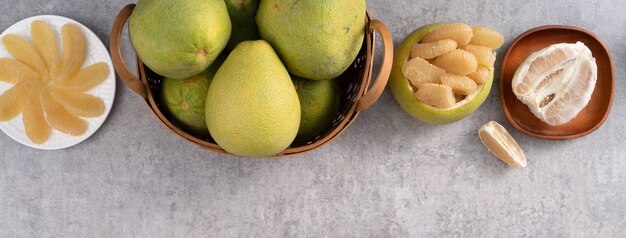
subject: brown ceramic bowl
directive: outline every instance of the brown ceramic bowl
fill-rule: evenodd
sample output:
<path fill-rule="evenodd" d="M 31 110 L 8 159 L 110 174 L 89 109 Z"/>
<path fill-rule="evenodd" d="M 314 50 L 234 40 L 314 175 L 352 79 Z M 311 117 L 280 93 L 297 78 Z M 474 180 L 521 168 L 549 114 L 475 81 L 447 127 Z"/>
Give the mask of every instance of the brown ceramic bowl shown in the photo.
<path fill-rule="evenodd" d="M 565 140 L 578 138 L 590 134 L 601 126 L 609 115 L 614 95 L 614 68 L 611 56 L 604 42 L 587 30 L 571 26 L 549 25 L 535 28 L 528 31 L 519 36 L 512 44 L 505 56 L 502 64 L 500 82 L 501 105 L 507 118 L 514 128 L 531 137 L 548 140 Z M 559 126 L 550 126 L 535 117 L 525 104 L 518 100 L 512 90 L 511 82 L 515 72 L 521 63 L 532 53 L 554 44 L 561 43 L 574 43 L 578 41 L 583 42 L 591 51 L 597 62 L 598 76 L 595 88 L 589 103 L 573 120 L 566 124 Z"/>

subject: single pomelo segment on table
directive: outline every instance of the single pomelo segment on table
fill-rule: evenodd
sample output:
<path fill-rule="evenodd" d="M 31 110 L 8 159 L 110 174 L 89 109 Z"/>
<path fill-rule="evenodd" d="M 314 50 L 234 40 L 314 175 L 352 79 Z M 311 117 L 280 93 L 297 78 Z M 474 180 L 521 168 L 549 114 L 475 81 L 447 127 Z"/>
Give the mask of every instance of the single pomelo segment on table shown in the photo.
<path fill-rule="evenodd" d="M 476 91 L 478 85 L 471 79 L 466 76 L 459 75 L 447 73 L 443 75 L 441 75 L 439 81 L 442 83 L 440 84 L 449 86 L 456 95 L 462 95 L 464 96 L 469 95 Z"/>
<path fill-rule="evenodd" d="M 0 97 L 0 121 L 7 121 L 12 119 L 21 113 L 23 109 L 28 94 L 33 87 L 35 87 L 38 81 L 23 81 L 14 86 L 3 93 Z"/>
<path fill-rule="evenodd" d="M 493 71 L 489 71 L 489 78 L 480 83 L 474 92 L 466 96 L 458 95 L 451 95 L 455 105 L 443 109 L 424 103 L 417 99 L 416 94 L 419 89 L 412 85 L 411 81 L 403 74 L 403 70 L 405 63 L 409 62 L 409 56 L 412 46 L 421 41 L 424 36 L 440 27 L 451 23 L 439 23 L 421 27 L 410 34 L 396 49 L 394 55 L 394 62 L 390 79 L 389 84 L 392 94 L 400 106 L 407 112 L 415 118 L 421 121 L 431 124 L 445 124 L 454 122 L 464 118 L 473 112 L 484 102 L 490 91 L 493 80 Z M 462 32 L 467 35 L 469 31 L 464 27 L 456 27 L 460 29 L 465 28 L 459 32 Z M 473 57 L 477 64 L 475 57 L 471 53 L 465 52 Z M 475 70 L 469 73 L 475 72 L 479 68 L 477 65 Z M 449 102 L 451 97 L 445 97 Z M 440 83 L 438 79 L 433 82 Z M 440 40 L 446 39 L 442 37 Z M 431 62 L 434 63 L 436 59 Z"/>
<path fill-rule="evenodd" d="M 476 71 L 468 75 L 467 76 L 472 79 L 475 83 L 479 85 L 483 84 L 489 80 L 492 76 L 494 74 L 493 70 L 488 68 L 484 66 L 478 66 Z"/>
<path fill-rule="evenodd" d="M 161 1 L 139 0 L 130 18 L 129 25 L 130 40 L 139 57 L 151 70 L 164 77 L 178 79 L 185 79 L 204 72 L 215 60 L 226 46 L 231 35 L 232 26 L 228 11 L 224 0 L 196 0 L 174 1 Z"/>
<path fill-rule="evenodd" d="M 421 85 L 415 94 L 416 98 L 420 101 L 429 105 L 433 106 L 437 108 L 449 108 L 453 106 L 456 102 L 455 96 L 451 87 L 447 85 L 435 84 L 431 83 L 427 83 Z"/>
<path fill-rule="evenodd" d="M 235 155 L 255 157 L 266 157 L 274 155 L 284 150 L 294 141 L 299 128 L 301 116 L 301 110 L 298 96 L 289 74 L 278 56 L 269 44 L 263 40 L 242 42 L 233 50 L 217 72 L 207 94 L 205 105 L 205 115 L 208 128 L 213 139 L 225 150 Z"/>
<path fill-rule="evenodd" d="M 494 51 L 490 48 L 482 46 L 474 45 L 468 45 L 462 48 L 462 49 L 473 54 L 475 57 L 479 65 L 487 67 L 490 69 L 493 69 L 496 58 L 496 52 Z"/>
<path fill-rule="evenodd" d="M 593 93 L 597 79 L 597 65 L 589 48 L 579 41 L 575 44 L 564 43 L 552 45 L 532 54 L 519 66 L 512 80 L 512 88 L 517 97 L 525 104 L 537 118 L 552 126 L 562 125 L 574 119 L 587 105 Z"/>
<path fill-rule="evenodd" d="M 457 45 L 456 41 L 449 39 L 446 39 L 431 43 L 419 43 L 414 45 L 411 49 L 410 58 L 412 59 L 417 57 L 428 60 L 429 59 L 433 59 L 441 55 L 448 53 L 453 50 L 457 49 Z"/>
<path fill-rule="evenodd" d="M 418 87 L 425 83 L 439 83 L 439 77 L 444 74 L 445 74 L 445 70 L 431 64 L 425 60 L 421 58 L 415 58 L 410 60 L 403 65 L 402 72 L 404 76 L 410 81 L 413 86 Z"/>
<path fill-rule="evenodd" d="M 314 80 L 321 80 L 337 78 L 351 66 L 363 45 L 365 33 L 366 0 L 341 0 L 295 1 L 273 0 L 265 0 L 260 3 L 256 18 L 260 35 L 271 44 L 278 54 L 291 74 L 301 77 Z"/>
<path fill-rule="evenodd" d="M 67 79 L 56 80 L 52 82 L 52 85 L 64 89 L 68 90 L 72 90 L 84 92 L 88 91 L 97 86 L 106 80 L 109 76 L 110 72 L 109 65 L 103 62 L 100 62 L 81 69 L 75 74 L 71 77 Z"/>
<path fill-rule="evenodd" d="M 322 80 L 309 80 L 293 76 L 292 79 L 300 100 L 301 110 L 301 121 L 297 136 L 295 141 L 300 142 L 306 142 L 316 137 L 329 128 L 331 124 L 337 115 L 340 107 L 340 88 L 338 79 Z"/>
<path fill-rule="evenodd" d="M 238 44 L 244 41 L 260 39 L 258 28 L 256 24 L 255 19 L 260 0 L 224 0 L 227 8 L 232 25 L 232 33 L 226 48 L 229 51 L 233 49 Z"/>
<path fill-rule="evenodd" d="M 99 98 L 83 92 L 61 89 L 54 87 L 49 87 L 49 91 L 51 96 L 59 103 L 69 112 L 75 115 L 88 118 L 98 117 L 104 113 L 105 107 L 104 102 Z"/>
<path fill-rule="evenodd" d="M 471 53 L 460 49 L 456 49 L 446 54 L 442 55 L 438 57 L 434 60 L 433 64 L 451 73 L 462 75 L 467 75 L 473 72 L 475 72 L 478 66 L 478 63 L 475 56 Z"/>
<path fill-rule="evenodd" d="M 19 61 L 25 64 L 37 72 L 42 79 L 47 80 L 48 76 L 48 70 L 44 62 L 35 48 L 32 43 L 23 37 L 18 35 L 8 34 L 3 37 L 3 43 L 7 51 L 12 55 Z"/>
<path fill-rule="evenodd" d="M 85 60 L 87 53 L 87 41 L 79 26 L 70 23 L 63 25 L 61 29 L 62 37 L 63 48 L 62 59 L 58 72 L 55 79 L 58 80 L 64 80 L 70 77 L 81 69 Z"/>
<path fill-rule="evenodd" d="M 526 168 L 527 162 L 523 151 L 519 145 L 503 126 L 494 121 L 492 121 L 482 126 L 478 131 L 480 140 L 490 152 L 513 168 Z"/>
<path fill-rule="evenodd" d="M 17 84 L 24 81 L 34 80 L 39 77 L 36 72 L 34 72 L 31 68 L 16 60 L 12 59 L 0 59 L 0 81 L 1 81 L 13 84 Z"/>
<path fill-rule="evenodd" d="M 451 39 L 457 42 L 457 47 L 463 47 L 469 44 L 473 36 L 472 28 L 468 25 L 463 23 L 448 23 L 441 26 L 432 31 L 427 34 L 421 39 L 422 43 L 430 43 L 448 39 Z"/>
<path fill-rule="evenodd" d="M 473 37 L 470 42 L 470 44 L 475 45 L 484 46 L 490 48 L 494 50 L 499 48 L 503 45 L 504 41 L 504 36 L 495 30 L 487 27 L 481 26 L 476 26 L 472 27 Z"/>
<path fill-rule="evenodd" d="M 51 132 L 51 128 L 46 120 L 41 101 L 41 96 L 43 87 L 41 86 L 35 88 L 30 92 L 28 97 L 23 111 L 23 115 L 22 119 L 27 137 L 35 144 L 42 144 L 46 142 L 50 136 Z"/>
<path fill-rule="evenodd" d="M 62 105 L 53 98 L 47 90 L 43 90 L 41 97 L 41 103 L 46 115 L 46 119 L 48 123 L 51 127 L 56 129 L 62 132 L 73 136 L 77 136 L 81 135 L 85 133 L 88 127 L 86 121 L 75 115 L 71 113 Z"/>
<path fill-rule="evenodd" d="M 32 40 L 39 54 L 45 63 L 48 69 L 49 73 L 57 73 L 57 67 L 60 61 L 59 49 L 56 35 L 54 31 L 50 25 L 46 22 L 41 20 L 36 20 L 31 23 L 31 32 Z M 49 75 L 49 77 L 54 77 L 54 75 Z"/>

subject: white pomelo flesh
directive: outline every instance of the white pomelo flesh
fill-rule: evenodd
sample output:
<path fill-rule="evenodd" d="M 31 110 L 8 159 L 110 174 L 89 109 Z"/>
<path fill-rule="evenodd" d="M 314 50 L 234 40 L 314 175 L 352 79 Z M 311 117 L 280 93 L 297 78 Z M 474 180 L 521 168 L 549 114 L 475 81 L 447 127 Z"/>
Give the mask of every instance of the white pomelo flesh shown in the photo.
<path fill-rule="evenodd" d="M 518 99 L 528 106 L 531 112 L 538 118 L 547 124 L 555 126 L 565 124 L 575 118 L 587 105 L 593 92 L 597 78 L 597 65 L 590 51 L 583 43 L 579 42 L 575 44 L 556 44 L 534 53 L 525 60 L 517 70 L 512 81 L 512 88 Z"/>

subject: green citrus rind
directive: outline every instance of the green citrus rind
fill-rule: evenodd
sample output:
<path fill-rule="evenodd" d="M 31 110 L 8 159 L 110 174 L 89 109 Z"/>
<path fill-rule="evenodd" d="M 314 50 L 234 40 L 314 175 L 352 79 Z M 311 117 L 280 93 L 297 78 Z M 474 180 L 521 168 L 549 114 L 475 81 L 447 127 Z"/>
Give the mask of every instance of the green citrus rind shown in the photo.
<path fill-rule="evenodd" d="M 389 81 L 389 86 L 392 94 L 399 105 L 409 114 L 420 121 L 430 124 L 437 125 L 453 123 L 467 117 L 480 107 L 490 93 L 493 82 L 493 70 L 491 78 L 482 86 L 480 91 L 475 97 L 465 104 L 461 106 L 448 109 L 438 109 L 420 102 L 415 97 L 408 80 L 404 76 L 402 72 L 402 67 L 408 57 L 412 46 L 421 40 L 424 36 L 438 27 L 447 23 L 435 23 L 418 28 L 406 37 L 404 41 L 397 47 L 394 53 L 394 58 L 393 65 Z"/>

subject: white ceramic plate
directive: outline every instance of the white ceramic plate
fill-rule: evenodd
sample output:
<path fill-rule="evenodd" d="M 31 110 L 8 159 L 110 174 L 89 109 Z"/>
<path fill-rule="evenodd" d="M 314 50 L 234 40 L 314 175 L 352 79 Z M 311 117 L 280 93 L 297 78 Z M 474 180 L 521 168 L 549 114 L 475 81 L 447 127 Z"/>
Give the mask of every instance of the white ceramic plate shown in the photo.
<path fill-rule="evenodd" d="M 28 18 L 20 21 L 11 26 L 0 35 L 0 39 L 7 34 L 15 34 L 23 36 L 30 40 L 31 23 L 35 20 L 44 20 L 52 26 L 56 33 L 60 49 L 62 49 L 60 29 L 65 23 L 73 23 L 80 26 L 87 40 L 87 49 L 88 53 L 83 66 L 84 67 L 100 62 L 105 62 L 109 65 L 110 74 L 108 78 L 99 85 L 88 92 L 90 94 L 99 97 L 104 101 L 105 107 L 105 112 L 101 116 L 94 118 L 82 118 L 88 122 L 88 128 L 85 134 L 78 136 L 71 136 L 53 129 L 50 137 L 47 142 L 40 144 L 35 144 L 26 136 L 21 114 L 7 122 L 0 122 L 0 129 L 7 135 L 16 141 L 27 146 L 38 149 L 51 150 L 67 148 L 75 145 L 85 140 L 95 133 L 105 121 L 111 109 L 114 100 L 116 87 L 115 74 L 110 56 L 108 50 L 99 38 L 88 28 L 76 21 L 65 17 L 50 15 L 42 15 Z M 0 43 L 0 58 L 14 58 L 6 50 L 3 44 Z M 0 94 L 14 86 L 5 82 L 0 82 Z"/>

